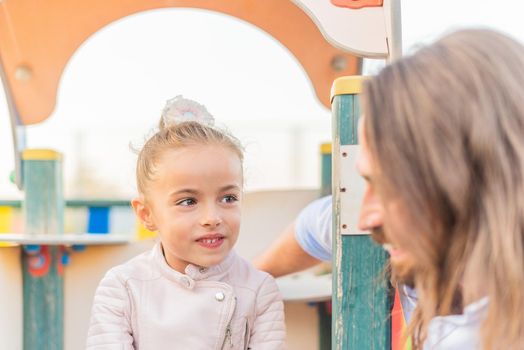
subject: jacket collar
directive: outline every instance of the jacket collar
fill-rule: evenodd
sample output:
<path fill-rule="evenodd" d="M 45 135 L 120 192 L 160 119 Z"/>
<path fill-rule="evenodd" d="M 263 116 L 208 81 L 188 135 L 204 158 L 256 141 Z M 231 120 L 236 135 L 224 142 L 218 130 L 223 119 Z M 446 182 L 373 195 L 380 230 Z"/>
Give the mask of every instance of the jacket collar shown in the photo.
<path fill-rule="evenodd" d="M 157 242 L 154 247 L 152 253 L 152 257 L 155 263 L 164 277 L 180 284 L 187 288 L 192 289 L 194 286 L 195 281 L 206 279 L 207 280 L 221 280 L 227 273 L 237 257 L 235 252 L 231 250 L 224 260 L 219 264 L 208 267 L 202 267 L 197 265 L 189 264 L 185 269 L 185 273 L 183 274 L 175 270 L 168 265 L 163 253 L 161 242 Z"/>

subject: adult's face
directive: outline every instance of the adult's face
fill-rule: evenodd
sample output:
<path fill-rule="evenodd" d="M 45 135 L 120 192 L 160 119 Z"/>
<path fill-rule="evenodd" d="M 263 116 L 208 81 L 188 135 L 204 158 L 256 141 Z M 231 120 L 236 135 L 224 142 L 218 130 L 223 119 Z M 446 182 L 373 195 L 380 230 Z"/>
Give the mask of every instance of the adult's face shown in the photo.
<path fill-rule="evenodd" d="M 366 183 L 360 211 L 358 227 L 362 231 L 370 231 L 373 239 L 383 246 L 388 251 L 393 272 L 400 280 L 412 281 L 412 274 L 415 264 L 415 260 L 411 254 L 404 249 L 400 243 L 399 234 L 409 231 L 407 207 L 401 201 L 390 196 L 386 197 L 379 190 L 379 184 L 382 176 L 387 176 L 387 174 L 381 174 L 375 159 L 371 153 L 367 142 L 364 124 L 364 117 L 360 117 L 359 130 L 360 151 L 357 160 L 357 170 L 364 179 Z"/>

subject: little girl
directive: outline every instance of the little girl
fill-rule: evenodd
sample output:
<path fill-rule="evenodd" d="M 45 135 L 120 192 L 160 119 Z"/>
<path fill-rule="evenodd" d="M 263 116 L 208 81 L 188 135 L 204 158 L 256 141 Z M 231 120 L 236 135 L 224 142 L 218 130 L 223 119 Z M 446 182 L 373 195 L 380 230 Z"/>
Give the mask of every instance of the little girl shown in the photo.
<path fill-rule="evenodd" d="M 268 274 L 255 269 L 232 250 L 238 236 L 240 224 L 240 207 L 243 185 L 242 150 L 237 139 L 213 126 L 213 118 L 202 105 L 179 96 L 167 102 L 160 123 L 160 130 L 146 142 L 138 157 L 136 174 L 139 196 L 131 202 L 137 216 L 149 230 L 157 231 L 160 240 L 151 251 L 144 253 L 121 265 L 111 269 L 102 280 L 95 294 L 87 342 L 87 349 L 133 349 L 148 350 L 175 349 L 188 350 L 211 349 L 283 349 L 285 334 L 283 304 L 274 279 Z"/>

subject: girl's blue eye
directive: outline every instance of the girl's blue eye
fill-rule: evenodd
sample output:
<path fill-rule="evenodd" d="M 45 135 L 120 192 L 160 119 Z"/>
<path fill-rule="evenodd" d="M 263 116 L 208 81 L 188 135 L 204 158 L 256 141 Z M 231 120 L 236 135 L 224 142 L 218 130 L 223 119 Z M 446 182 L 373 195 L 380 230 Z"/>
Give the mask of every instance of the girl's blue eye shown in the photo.
<path fill-rule="evenodd" d="M 223 197 L 222 201 L 225 203 L 233 203 L 239 200 L 238 199 L 236 196 L 232 195 L 227 195 Z"/>
<path fill-rule="evenodd" d="M 183 206 L 190 206 L 196 204 L 196 201 L 194 199 L 190 198 L 186 198 L 186 199 L 181 200 L 177 202 L 176 201 L 176 205 Z"/>

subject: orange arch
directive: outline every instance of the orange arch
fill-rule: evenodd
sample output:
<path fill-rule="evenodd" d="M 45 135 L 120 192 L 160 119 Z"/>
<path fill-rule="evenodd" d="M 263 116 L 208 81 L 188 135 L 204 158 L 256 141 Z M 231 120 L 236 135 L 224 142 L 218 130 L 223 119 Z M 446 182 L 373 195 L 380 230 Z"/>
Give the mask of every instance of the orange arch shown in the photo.
<path fill-rule="evenodd" d="M 4 67 L 7 83 L 22 123 L 26 125 L 41 122 L 49 116 L 55 107 L 57 88 L 64 68 L 72 55 L 85 40 L 98 30 L 114 21 L 131 14 L 153 9 L 179 7 L 204 9 L 227 14 L 244 20 L 264 30 L 288 48 L 301 64 L 309 77 L 320 101 L 329 108 L 330 104 L 330 87 L 335 77 L 356 74 L 360 71 L 360 59 L 332 46 L 324 39 L 316 26 L 306 14 L 290 1 L 276 0 L 97 0 L 86 1 L 54 0 L 41 1 L 26 0 L 0 1 L 0 56 Z"/>

